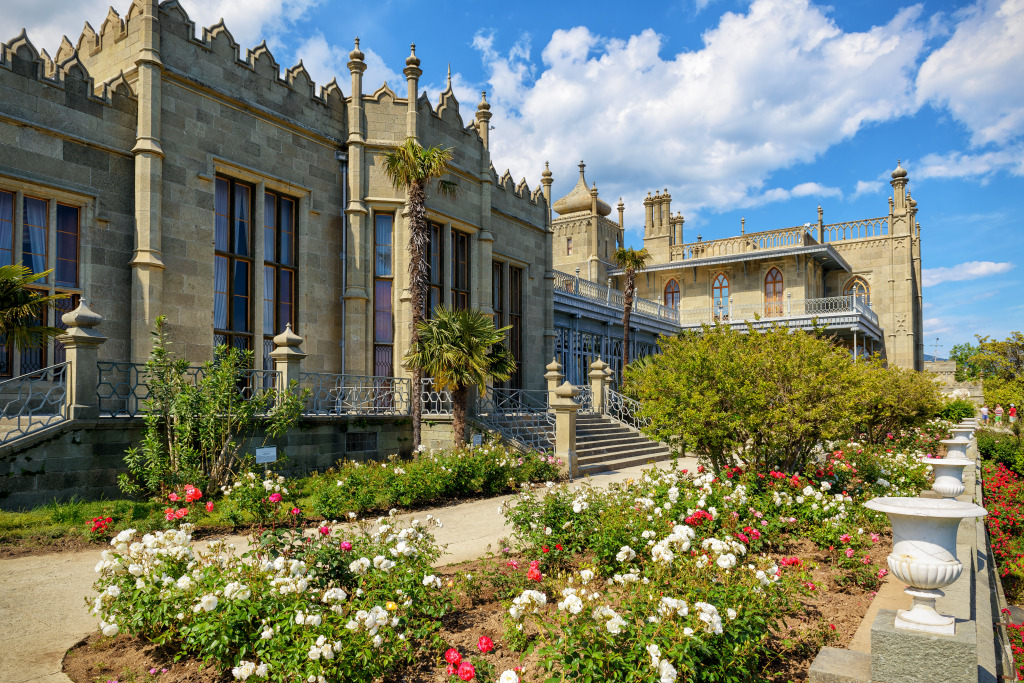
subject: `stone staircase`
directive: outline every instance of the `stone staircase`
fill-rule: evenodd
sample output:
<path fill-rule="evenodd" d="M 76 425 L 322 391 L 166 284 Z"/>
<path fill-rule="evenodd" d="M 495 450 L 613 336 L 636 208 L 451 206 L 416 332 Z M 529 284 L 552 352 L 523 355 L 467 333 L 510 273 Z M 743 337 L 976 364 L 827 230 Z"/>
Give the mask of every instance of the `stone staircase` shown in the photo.
<path fill-rule="evenodd" d="M 673 455 L 665 445 L 650 440 L 638 431 L 608 417 L 594 414 L 581 414 L 577 416 L 576 450 L 579 474 L 584 475 L 613 470 L 670 459 Z"/>

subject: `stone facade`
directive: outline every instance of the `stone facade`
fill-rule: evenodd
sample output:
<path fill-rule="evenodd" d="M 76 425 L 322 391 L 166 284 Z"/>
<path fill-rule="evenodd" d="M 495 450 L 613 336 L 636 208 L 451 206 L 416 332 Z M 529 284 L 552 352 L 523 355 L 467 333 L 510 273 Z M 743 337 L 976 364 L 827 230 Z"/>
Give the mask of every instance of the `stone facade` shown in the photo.
<path fill-rule="evenodd" d="M 282 72 L 265 43 L 243 53 L 223 23 L 201 30 L 201 36 L 177 1 L 135 0 L 122 18 L 112 9 L 97 31 L 88 25 L 76 45 L 66 40 L 53 58 L 37 50 L 24 34 L 3 45 L 0 57 L 0 191 L 12 196 L 11 231 L 19 237 L 26 228 L 25 198 L 39 198 L 49 206 L 47 268 L 59 257 L 57 206 L 68 205 L 78 210 L 77 279 L 47 282 L 51 289 L 77 294 L 105 319 L 100 359 L 146 361 L 154 318 L 163 313 L 174 348 L 194 363 L 212 359 L 215 340 L 253 349 L 256 367 L 270 367 L 271 339 L 289 323 L 305 340 L 303 370 L 364 375 L 408 375 L 401 363 L 409 337 L 408 229 L 405 192 L 395 190 L 382 169 L 382 155 L 409 137 L 454 151 L 451 177 L 459 186 L 454 200 L 428 192 L 428 220 L 436 225 L 436 302 L 475 307 L 518 325 L 522 383 L 538 388 L 553 342 L 549 194 L 494 171 L 488 150 L 490 106 L 484 97 L 467 122 L 449 85 L 435 108 L 419 89 L 420 65 L 414 47 L 405 63 L 403 91 L 364 88 L 365 63 L 357 42 L 350 56 L 347 96 L 337 80 L 317 89 L 301 63 Z M 23 262 L 21 238 L 13 240 L 12 262 Z M 13 358 L 6 374 L 18 374 L 20 358 Z M 59 359 L 59 348 L 48 351 L 47 362 Z M 379 241 L 381 220 L 390 244 Z M 286 239 L 294 256 L 285 257 Z"/>
<path fill-rule="evenodd" d="M 893 191 L 887 216 L 825 225 L 820 206 L 817 224 L 747 233 L 744 220 L 739 236 L 716 240 L 683 242 L 684 217 L 671 211 L 671 196 L 666 189 L 644 199 L 644 246 L 652 256 L 647 268 L 637 273 L 637 294 L 661 319 L 674 320 L 682 329 L 720 321 L 790 319 L 786 324 L 809 327 L 814 318 L 839 311 L 851 314 L 829 319 L 829 331 L 837 335 L 859 355 L 882 353 L 889 363 L 918 370 L 924 370 L 920 229 L 916 219 L 917 205 L 907 189 L 907 172 L 900 166 L 891 174 Z M 624 286 L 622 271 L 595 256 L 593 245 L 599 243 L 603 222 L 615 225 L 600 215 L 601 204 L 593 187 L 594 210 L 586 215 L 578 210 L 553 220 L 555 270 L 605 285 L 607 276 L 619 290 Z M 566 254 L 559 237 L 572 231 L 586 233 L 585 250 Z M 582 203 L 579 198 L 586 190 L 581 168 L 581 184 L 553 206 Z M 854 297 L 870 306 L 871 314 L 855 311 Z M 620 202 L 620 226 L 624 208 Z"/>

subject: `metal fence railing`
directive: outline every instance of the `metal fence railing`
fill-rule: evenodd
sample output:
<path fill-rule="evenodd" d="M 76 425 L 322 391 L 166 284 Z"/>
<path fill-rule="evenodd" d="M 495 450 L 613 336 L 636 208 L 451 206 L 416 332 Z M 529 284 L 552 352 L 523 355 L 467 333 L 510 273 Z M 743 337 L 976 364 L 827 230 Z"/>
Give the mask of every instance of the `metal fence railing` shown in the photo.
<path fill-rule="evenodd" d="M 640 413 L 641 403 L 612 389 L 606 388 L 606 414 L 616 420 L 641 431 L 650 424 L 650 418 L 643 417 Z"/>
<path fill-rule="evenodd" d="M 429 378 L 423 378 L 421 387 L 422 415 L 450 415 L 453 411 L 453 406 L 451 393 L 446 390 L 437 390 L 434 386 L 434 380 Z"/>
<path fill-rule="evenodd" d="M 70 371 L 70 362 L 64 362 L 0 382 L 0 444 L 7 443 L 67 420 L 67 377 Z"/>
<path fill-rule="evenodd" d="M 555 416 L 547 411 L 546 407 L 538 407 L 539 402 L 536 397 L 530 395 L 538 392 L 520 393 L 514 391 L 489 389 L 478 398 L 476 419 L 487 428 L 497 432 L 505 439 L 521 448 L 546 453 L 554 450 L 555 428 Z"/>
<path fill-rule="evenodd" d="M 411 394 L 411 379 L 401 378 L 323 373 L 300 372 L 299 377 L 299 389 L 310 389 L 310 394 L 303 414 L 310 415 L 381 415 L 402 416 L 410 414 Z"/>
<path fill-rule="evenodd" d="M 97 365 L 98 379 L 96 392 L 101 417 L 138 417 L 146 411 L 146 402 L 150 395 L 148 371 L 145 364 L 127 362 L 99 361 Z M 281 373 L 273 370 L 253 369 L 242 369 L 236 387 L 242 400 L 250 400 L 267 392 L 277 390 L 281 383 Z M 201 366 L 189 366 L 182 375 L 187 383 L 195 384 L 205 377 L 205 368 Z"/>

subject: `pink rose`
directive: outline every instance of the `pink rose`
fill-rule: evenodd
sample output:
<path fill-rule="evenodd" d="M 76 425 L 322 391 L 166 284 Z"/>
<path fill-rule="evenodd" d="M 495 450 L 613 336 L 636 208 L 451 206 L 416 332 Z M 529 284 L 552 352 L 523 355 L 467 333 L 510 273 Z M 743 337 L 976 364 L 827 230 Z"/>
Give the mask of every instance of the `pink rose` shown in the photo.
<path fill-rule="evenodd" d="M 319 533 L 322 535 L 326 536 L 330 534 L 330 530 L 328 526 L 327 527 L 326 525 L 319 528 Z"/>
<path fill-rule="evenodd" d="M 352 543 L 346 540 L 347 541 L 342 541 L 340 545 L 341 549 L 345 551 L 350 551 L 352 548 Z"/>
<path fill-rule="evenodd" d="M 175 513 L 175 517 L 179 519 L 183 518 L 184 517 L 188 514 L 188 509 L 186 508 L 179 508 Z"/>
<path fill-rule="evenodd" d="M 851 539 L 851 538 L 850 534 L 844 534 L 840 537 L 840 541 L 843 543 L 849 543 Z"/>
<path fill-rule="evenodd" d="M 290 510 L 292 515 L 299 515 L 301 511 L 299 507 L 295 507 Z"/>
<path fill-rule="evenodd" d="M 279 493 L 274 492 L 276 493 L 272 493 L 269 497 L 269 501 L 275 503 L 279 503 L 282 499 L 282 495 Z"/>
<path fill-rule="evenodd" d="M 485 636 L 480 636 L 478 643 L 478 649 L 483 653 L 489 652 L 494 649 L 494 643 L 489 637 Z"/>
<path fill-rule="evenodd" d="M 475 668 L 470 662 L 462 662 L 457 669 L 457 676 L 464 681 L 469 681 L 473 679 L 475 675 Z"/>
<path fill-rule="evenodd" d="M 180 499 L 178 495 L 176 493 L 172 493 L 170 494 L 169 495 L 169 500 L 176 502 Z"/>
<path fill-rule="evenodd" d="M 448 664 L 446 667 L 446 673 L 449 675 L 455 675 L 457 670 L 455 666 Z"/>
<path fill-rule="evenodd" d="M 208 513 L 209 512 L 213 512 L 215 506 L 213 502 L 212 501 L 208 501 L 205 506 Z"/>
<path fill-rule="evenodd" d="M 451 665 L 456 666 L 460 664 L 462 660 L 461 655 L 458 651 L 451 647 L 445 654 L 445 660 Z"/>
<path fill-rule="evenodd" d="M 852 558 L 854 554 L 854 552 L 852 548 L 846 548 L 845 553 L 847 558 Z"/>

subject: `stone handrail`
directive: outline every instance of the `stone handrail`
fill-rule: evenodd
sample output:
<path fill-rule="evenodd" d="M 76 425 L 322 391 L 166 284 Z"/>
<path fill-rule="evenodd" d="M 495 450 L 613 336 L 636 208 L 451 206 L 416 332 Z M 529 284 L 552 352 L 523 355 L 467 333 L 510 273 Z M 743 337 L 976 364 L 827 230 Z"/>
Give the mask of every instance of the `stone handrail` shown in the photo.
<path fill-rule="evenodd" d="M 716 240 L 703 241 L 671 246 L 671 260 L 675 261 L 734 255 L 749 252 L 805 245 L 808 229 L 805 225 L 787 228 L 749 233 L 744 235 Z"/>
<path fill-rule="evenodd" d="M 783 319 L 798 317 L 809 317 L 842 314 L 858 314 L 865 317 L 874 324 L 878 324 L 877 314 L 871 309 L 869 300 L 852 295 L 846 296 L 792 300 L 787 298 L 779 301 L 744 304 L 727 303 L 716 307 L 683 310 L 679 311 L 679 324 L 684 327 L 691 327 L 718 322 L 729 323 L 758 320 Z"/>
<path fill-rule="evenodd" d="M 888 217 L 879 217 L 824 225 L 823 230 L 823 242 L 832 242 L 888 235 Z"/>

